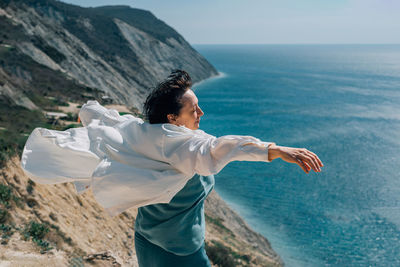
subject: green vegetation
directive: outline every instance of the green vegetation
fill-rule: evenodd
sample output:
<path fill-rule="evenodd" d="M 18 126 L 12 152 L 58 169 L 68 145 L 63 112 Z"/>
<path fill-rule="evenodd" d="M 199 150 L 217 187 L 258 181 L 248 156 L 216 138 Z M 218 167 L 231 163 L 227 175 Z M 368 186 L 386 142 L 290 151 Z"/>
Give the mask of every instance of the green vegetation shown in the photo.
<path fill-rule="evenodd" d="M 78 115 L 76 114 L 71 113 L 73 112 L 67 112 L 67 116 L 66 120 L 71 121 L 77 121 L 78 117 Z"/>
<path fill-rule="evenodd" d="M 28 240 L 32 237 L 32 241 L 38 245 L 41 249 L 41 253 L 43 253 L 51 249 L 52 249 L 49 242 L 45 240 L 44 239 L 45 235 L 49 232 L 49 227 L 45 224 L 39 223 L 34 221 L 30 221 L 30 222 L 25 228 L 23 231 L 23 235 L 26 240 Z"/>
<path fill-rule="evenodd" d="M 217 264 L 218 266 L 225 267 L 235 267 L 236 265 L 235 260 L 231 252 L 231 249 L 218 242 L 214 240 L 212 240 L 212 244 L 211 246 L 206 243 L 205 249 L 208 256 L 213 263 L 213 264 Z"/>
<path fill-rule="evenodd" d="M 14 232 L 13 227 L 9 225 L 3 224 L 4 223 L 0 224 L 0 230 L 2 233 L 2 239 L 1 244 L 3 245 L 7 244 L 9 239 L 12 235 Z"/>
<path fill-rule="evenodd" d="M 16 196 L 12 193 L 12 191 L 11 187 L 8 186 L 3 184 L 0 184 L 0 204 L 4 205 L 4 207 L 8 209 L 11 208 L 11 200 L 18 206 L 22 205 L 21 204 L 21 199 Z"/>
<path fill-rule="evenodd" d="M 0 223 L 2 224 L 6 222 L 8 220 L 9 216 L 9 212 L 5 209 L 0 208 Z"/>
<path fill-rule="evenodd" d="M 13 233 L 13 227 L 7 224 L 10 220 L 10 215 L 9 210 L 11 207 L 11 200 L 14 200 L 15 198 L 12 192 L 12 190 L 9 186 L 2 184 L 0 184 L 0 230 L 2 239 L 1 244 L 7 244 L 9 239 Z"/>
<path fill-rule="evenodd" d="M 8 210 L 12 208 L 11 201 L 12 201 L 19 207 L 23 208 L 23 205 L 21 199 L 13 194 L 12 188 L 6 185 L 2 184 L 0 184 L 0 223 L 5 223 L 9 220 L 10 216 L 9 212 Z"/>
<path fill-rule="evenodd" d="M 7 160 L 9 159 L 19 151 L 22 151 L 24 145 L 26 141 L 27 137 L 21 134 L 13 131 L 5 130 L 4 131 L 0 131 L 0 168 L 4 166 Z"/>
<path fill-rule="evenodd" d="M 48 111 L 54 111 L 59 112 L 58 106 L 69 106 L 69 104 L 60 98 L 53 97 L 49 96 L 45 96 L 48 94 L 45 91 L 45 95 L 41 95 L 41 93 L 39 92 L 30 91 L 25 93 L 27 97 L 39 107 L 40 107 Z M 51 87 L 46 88 L 51 90 Z"/>
<path fill-rule="evenodd" d="M 205 213 L 205 218 L 207 223 L 211 223 L 215 225 L 223 231 L 224 231 L 230 235 L 232 237 L 236 236 L 235 235 L 231 230 L 226 227 L 225 226 L 223 223 L 223 219 L 219 218 L 214 218 L 206 214 Z"/>
<path fill-rule="evenodd" d="M 35 183 L 35 182 L 30 179 L 28 181 L 28 186 L 27 184 L 26 189 L 28 193 L 28 194 L 32 194 L 34 189 Z"/>
<path fill-rule="evenodd" d="M 245 267 L 250 261 L 250 257 L 247 255 L 242 255 L 237 253 L 230 248 L 215 240 L 211 240 L 211 245 L 206 244 L 205 246 L 206 252 L 208 256 L 213 263 L 214 264 L 216 264 L 221 267 L 231 267 L 238 266 L 239 262 L 244 263 Z"/>
<path fill-rule="evenodd" d="M 16 227 L 14 223 L 11 221 L 10 210 L 12 207 L 10 203 L 13 201 L 19 206 L 23 205 L 22 200 L 14 195 L 11 187 L 1 184 L 0 185 L 0 233 L 2 233 L 2 244 L 7 244 L 10 238 L 15 231 L 19 231 L 26 240 L 31 240 L 41 248 L 40 252 L 44 253 L 51 249 L 50 242 L 57 244 L 64 242 L 72 246 L 72 239 L 64 234 L 57 225 L 52 224 L 42 219 L 40 214 L 35 209 L 33 212 L 41 222 L 31 221 L 22 228 Z M 29 207 L 34 207 L 39 205 L 37 201 L 28 195 L 24 195 L 24 199 Z M 28 180 L 27 189 L 28 194 L 32 194 L 35 184 L 32 180 Z M 52 220 L 57 220 L 55 213 L 50 213 L 49 216 Z M 45 238 L 49 232 L 55 233 L 45 239 Z M 49 230 L 54 229 L 54 232 Z"/>
<path fill-rule="evenodd" d="M 41 111 L 37 110 L 30 110 L 20 106 L 15 105 L 8 99 L 4 97 L 0 97 L 0 127 L 5 128 L 0 131 L 0 167 L 3 167 L 6 161 L 14 155 L 21 152 L 21 153 L 28 137 L 27 135 L 36 127 L 52 128 L 52 125 L 47 123 L 46 119 Z"/>
<path fill-rule="evenodd" d="M 133 115 L 132 113 L 126 112 L 119 112 L 119 115 L 122 115 L 120 116 L 128 114 Z"/>
<path fill-rule="evenodd" d="M 27 205 L 31 208 L 32 208 L 39 205 L 37 201 L 33 198 L 28 198 L 26 201 Z"/>
<path fill-rule="evenodd" d="M 43 239 L 47 232 L 48 234 L 49 230 L 49 229 L 47 225 L 39 223 L 34 221 L 30 221 L 30 222 L 26 228 L 25 227 L 24 233 L 26 238 L 32 237 L 32 239 L 37 239 L 35 240 L 42 239 Z"/>
<path fill-rule="evenodd" d="M 0 203 L 4 204 L 5 206 L 9 206 L 10 204 L 9 202 L 12 198 L 12 192 L 11 188 L 5 185 L 1 184 L 0 185 Z"/>

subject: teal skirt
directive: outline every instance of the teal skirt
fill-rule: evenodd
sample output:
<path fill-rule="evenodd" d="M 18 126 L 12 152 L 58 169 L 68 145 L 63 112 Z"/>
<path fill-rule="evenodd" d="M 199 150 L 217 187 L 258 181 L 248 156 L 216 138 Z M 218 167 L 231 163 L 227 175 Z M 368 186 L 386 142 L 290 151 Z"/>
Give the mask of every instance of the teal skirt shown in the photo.
<path fill-rule="evenodd" d="M 192 254 L 185 256 L 180 256 L 167 251 L 160 247 L 150 242 L 144 237 L 137 232 L 135 232 L 135 248 L 138 261 L 140 267 L 177 267 L 175 266 L 184 267 L 212 267 L 205 251 L 204 242 L 201 248 Z"/>

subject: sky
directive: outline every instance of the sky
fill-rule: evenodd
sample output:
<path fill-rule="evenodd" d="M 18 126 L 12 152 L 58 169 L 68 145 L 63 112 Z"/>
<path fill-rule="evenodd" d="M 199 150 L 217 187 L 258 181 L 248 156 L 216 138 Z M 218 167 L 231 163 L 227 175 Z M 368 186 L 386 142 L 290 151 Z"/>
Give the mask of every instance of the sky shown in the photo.
<path fill-rule="evenodd" d="M 400 0 L 196 0 L 66 0 L 62 2 L 88 7 L 93 7 L 107 5 L 128 5 L 132 7 L 151 11 L 156 17 L 162 20 L 177 31 L 191 44 L 394 44 L 400 44 Z"/>

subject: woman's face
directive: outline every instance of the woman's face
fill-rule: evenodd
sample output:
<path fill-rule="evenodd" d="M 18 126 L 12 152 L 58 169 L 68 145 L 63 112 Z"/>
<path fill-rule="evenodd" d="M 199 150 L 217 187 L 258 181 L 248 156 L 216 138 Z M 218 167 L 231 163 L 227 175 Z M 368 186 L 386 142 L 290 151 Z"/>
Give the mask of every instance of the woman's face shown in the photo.
<path fill-rule="evenodd" d="M 204 114 L 198 104 L 198 100 L 196 96 L 192 90 L 189 89 L 183 94 L 182 99 L 183 107 L 181 108 L 179 116 L 174 115 L 172 114 L 168 114 L 167 117 L 170 123 L 180 126 L 184 126 L 190 129 L 195 130 L 199 128 L 200 117 Z"/>

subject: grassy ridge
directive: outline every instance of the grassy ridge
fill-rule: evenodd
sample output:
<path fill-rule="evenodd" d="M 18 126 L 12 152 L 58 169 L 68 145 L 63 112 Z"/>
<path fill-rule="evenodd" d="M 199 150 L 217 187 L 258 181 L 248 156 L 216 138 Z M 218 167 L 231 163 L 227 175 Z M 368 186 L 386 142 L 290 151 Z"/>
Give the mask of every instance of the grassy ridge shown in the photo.
<path fill-rule="evenodd" d="M 0 96 L 0 163 L 0 167 L 4 166 L 5 162 L 17 153 L 21 154 L 29 134 L 35 127 L 56 128 L 58 127 L 48 123 L 43 113 L 39 110 L 30 110 L 12 103 L 11 100 L 4 96 Z"/>

